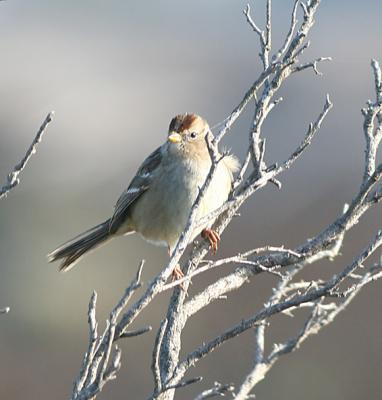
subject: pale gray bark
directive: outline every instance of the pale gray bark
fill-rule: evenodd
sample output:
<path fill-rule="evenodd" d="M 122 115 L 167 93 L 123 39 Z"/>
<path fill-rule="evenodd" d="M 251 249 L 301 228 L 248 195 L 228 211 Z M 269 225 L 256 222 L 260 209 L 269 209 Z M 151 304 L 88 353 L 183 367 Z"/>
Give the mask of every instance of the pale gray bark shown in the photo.
<path fill-rule="evenodd" d="M 95 294 L 91 299 L 89 310 L 89 347 L 71 399 L 92 399 L 98 394 L 104 384 L 115 377 L 120 365 L 120 350 L 111 358 L 112 343 L 128 336 L 126 329 L 154 298 L 165 291 L 173 289 L 167 312 L 163 317 L 154 342 L 152 352 L 153 392 L 148 395 L 150 399 L 172 400 L 176 391 L 185 386 L 199 382 L 201 377 L 185 377 L 191 367 L 233 338 L 248 330 L 253 330 L 256 349 L 251 369 L 237 388 L 217 382 L 214 387 L 201 389 L 197 400 L 225 394 L 235 399 L 248 399 L 256 386 L 283 355 L 298 349 L 305 340 L 332 322 L 349 304 L 362 288 L 382 277 L 382 264 L 368 265 L 368 258 L 382 245 L 382 231 L 377 232 L 364 249 L 359 251 L 353 262 L 329 278 L 311 281 L 295 280 L 299 273 L 308 265 L 326 258 L 333 259 L 338 255 L 348 232 L 355 226 L 365 213 L 382 199 L 382 164 L 376 164 L 375 156 L 382 136 L 382 96 L 381 71 L 378 62 L 372 61 L 375 82 L 376 100 L 368 102 L 363 112 L 364 120 L 363 131 L 366 139 L 364 176 L 357 193 L 340 215 L 321 232 L 292 249 L 271 245 L 238 253 L 230 257 L 212 262 L 203 260 L 209 250 L 206 242 L 194 244 L 190 255 L 183 255 L 193 229 L 214 219 L 214 228 L 220 235 L 248 198 L 269 183 L 281 186 L 280 176 L 292 166 L 311 144 L 332 105 L 328 96 L 315 121 L 309 124 L 302 142 L 288 158 L 268 166 L 265 161 L 266 143 L 262 135 L 262 127 L 270 112 L 282 99 L 276 96 L 286 80 L 304 70 L 311 69 L 319 75 L 318 64 L 331 58 L 322 56 L 300 65 L 298 58 L 310 46 L 306 39 L 313 25 L 320 0 L 296 1 L 293 8 L 289 30 L 280 48 L 272 54 L 272 41 L 271 0 L 266 1 L 266 25 L 263 31 L 251 16 L 249 5 L 244 12 L 248 23 L 260 40 L 260 54 L 263 70 L 238 105 L 224 121 L 214 140 L 208 144 L 212 161 L 212 167 L 193 207 L 186 227 L 167 265 L 148 285 L 144 292 L 133 305 L 127 306 L 129 297 L 140 285 L 138 275 L 111 316 L 106 330 L 101 336 L 97 335 L 95 316 Z M 214 338 L 208 339 L 181 359 L 182 335 L 190 318 L 230 292 L 237 290 L 252 277 L 262 273 L 272 273 L 278 280 L 264 307 L 258 310 L 249 318 L 240 321 Z M 197 210 L 219 162 L 217 147 L 246 107 L 252 107 L 253 118 L 248 135 L 248 149 L 234 183 L 234 188 L 226 203 L 201 221 L 196 220 Z M 274 343 L 271 351 L 266 355 L 265 344 L 269 324 L 275 314 L 292 315 L 308 307 L 311 312 L 295 336 L 288 338 L 281 344 Z M 192 277 L 228 263 L 237 264 L 235 269 L 188 297 L 187 291 Z M 167 282 L 171 272 L 181 260 L 185 277 L 173 283 Z M 299 4 L 301 8 L 302 22 L 298 27 L 297 16 Z M 139 334 L 149 329 L 143 328 Z"/>
<path fill-rule="evenodd" d="M 43 134 L 45 133 L 47 127 L 52 120 L 54 113 L 52 110 L 47 116 L 40 127 L 35 137 L 21 161 L 19 162 L 7 176 L 7 182 L 0 189 L 0 199 L 7 196 L 7 195 L 12 189 L 18 185 L 20 181 L 19 176 L 26 166 L 30 159 L 32 155 L 36 153 L 37 147 L 40 142 L 41 142 Z"/>

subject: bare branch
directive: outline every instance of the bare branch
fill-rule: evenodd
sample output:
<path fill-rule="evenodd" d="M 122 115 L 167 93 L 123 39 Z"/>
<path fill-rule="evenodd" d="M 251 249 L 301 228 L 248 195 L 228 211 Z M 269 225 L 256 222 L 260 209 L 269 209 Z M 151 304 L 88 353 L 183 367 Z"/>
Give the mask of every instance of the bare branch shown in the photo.
<path fill-rule="evenodd" d="M 287 49 L 283 58 L 284 62 L 294 58 L 303 44 L 306 37 L 312 27 L 314 23 L 314 17 L 318 7 L 320 3 L 320 0 L 310 0 L 308 4 L 305 5 L 302 1 L 299 3 L 303 9 L 304 13 L 304 19 L 302 24 L 298 31 L 290 43 Z"/>
<path fill-rule="evenodd" d="M 170 283 L 166 284 L 162 287 L 160 291 L 162 292 L 175 287 L 183 284 L 184 282 L 189 281 L 194 277 L 204 272 L 209 271 L 217 267 L 228 264 L 233 263 L 245 265 L 250 265 L 257 266 L 262 269 L 262 266 L 247 259 L 248 256 L 262 252 L 269 252 L 271 251 L 284 253 L 291 254 L 297 257 L 300 257 L 300 255 L 294 251 L 280 247 L 268 246 L 264 246 L 264 247 L 253 249 L 247 252 L 223 259 L 218 260 L 214 262 L 207 261 L 205 266 L 199 268 L 193 272 L 186 275 L 182 278 Z M 280 277 L 282 277 L 282 275 L 276 271 L 273 271 L 272 268 L 266 268 L 265 271 L 271 273 L 275 274 Z"/>
<path fill-rule="evenodd" d="M 266 26 L 264 35 L 265 37 L 265 45 L 262 51 L 263 53 L 263 57 L 262 55 L 264 68 L 265 70 L 269 65 L 269 55 L 271 50 L 272 44 L 272 33 L 271 14 L 272 2 L 271 0 L 267 0 L 266 7 Z M 268 85 L 268 80 L 267 83 Z"/>
<path fill-rule="evenodd" d="M 252 18 L 250 12 L 250 7 L 248 3 L 246 7 L 243 12 L 246 17 L 248 23 L 255 33 L 259 36 L 261 49 L 260 57 L 262 61 L 264 69 L 265 71 L 269 65 L 269 53 L 271 49 L 271 28 L 272 30 L 271 21 L 271 0 L 267 0 L 266 11 L 266 24 L 265 31 L 261 30 L 256 24 Z"/>
<path fill-rule="evenodd" d="M 0 199 L 7 196 L 7 195 L 12 189 L 18 185 L 20 181 L 19 176 L 26 166 L 28 162 L 32 155 L 36 153 L 38 144 L 40 143 L 43 135 L 48 125 L 52 121 L 54 114 L 53 110 L 47 116 L 43 122 L 36 135 L 33 141 L 22 159 L 14 168 L 8 175 L 7 179 L 7 183 L 0 189 Z"/>
<path fill-rule="evenodd" d="M 227 393 L 229 393 L 233 392 L 234 388 L 232 385 L 226 384 L 224 385 L 218 382 L 215 382 L 213 387 L 204 391 L 197 396 L 194 400 L 203 400 L 219 396 L 219 397 L 223 396 Z"/>
<path fill-rule="evenodd" d="M 164 390 L 167 391 L 185 387 L 186 386 L 188 386 L 192 384 L 200 382 L 203 378 L 201 377 L 194 377 L 196 378 L 192 378 L 185 381 L 182 381 L 176 384 L 167 386 Z"/>
<path fill-rule="evenodd" d="M 239 335 L 245 331 L 259 325 L 264 320 L 275 314 L 279 313 L 285 310 L 296 307 L 308 302 L 313 302 L 320 299 L 324 296 L 330 295 L 330 292 L 337 286 L 351 273 L 362 265 L 368 257 L 376 251 L 382 244 L 382 231 L 379 231 L 375 237 L 365 249 L 360 254 L 356 259 L 339 274 L 334 276 L 323 285 L 316 289 L 308 291 L 307 293 L 285 301 L 270 305 L 264 308 L 252 317 L 246 320 L 242 320 L 241 322 L 187 355 L 184 360 L 179 363 L 173 376 L 173 380 L 177 381 L 193 365 L 202 358 L 213 351 L 227 341 Z"/>
<path fill-rule="evenodd" d="M 128 338 L 132 337 L 139 336 L 148 332 L 152 330 L 152 328 L 151 326 L 147 326 L 136 330 L 128 331 L 126 331 L 122 334 L 120 336 L 121 340 L 123 338 Z"/>
<path fill-rule="evenodd" d="M 97 340 L 98 338 L 96 316 L 96 306 L 97 294 L 94 290 L 89 303 L 88 313 L 89 335 L 89 344 L 88 349 L 84 357 L 80 373 L 74 385 L 73 392 L 73 397 L 82 389 L 88 376 L 90 366 L 93 358 Z"/>
<path fill-rule="evenodd" d="M 256 326 L 254 330 L 255 342 L 256 347 L 255 350 L 255 354 L 254 358 L 256 364 L 260 364 L 263 362 L 264 356 L 265 331 L 265 323 Z"/>
<path fill-rule="evenodd" d="M 236 289 L 241 286 L 256 269 L 242 266 L 237 269 L 230 275 L 217 281 L 217 282 L 209 286 L 202 292 L 187 303 L 185 311 L 186 315 L 190 315 L 195 313 L 215 299 L 217 299 L 223 294 L 229 291 Z M 306 137 L 296 151 L 284 162 L 282 166 L 275 169 L 279 173 L 290 167 L 302 153 L 305 148 L 310 144 L 315 134 L 320 127 L 323 120 L 332 106 L 328 97 L 327 98 L 323 110 L 317 119 L 315 123 L 310 124 Z M 284 257 L 278 253 L 274 255 L 275 261 L 271 266 L 265 256 L 255 260 L 259 266 L 258 271 L 262 271 L 260 266 L 270 268 L 281 265 L 290 265 L 292 259 L 296 262 L 302 261 L 300 257 L 296 258 L 290 254 Z M 240 197 L 236 202 L 228 202 L 227 207 L 237 210 L 238 204 L 242 204 L 243 198 Z M 246 199 L 256 187 L 249 186 L 243 194 L 238 193 L 238 196 L 244 196 Z M 304 255 L 296 248 L 295 253 Z M 266 175 L 264 173 L 262 180 Z M 243 274 L 244 270 L 248 272 Z M 269 256 L 273 259 L 273 255 Z"/>
<path fill-rule="evenodd" d="M 282 355 L 289 353 L 298 349 L 301 344 L 310 336 L 317 333 L 325 326 L 332 322 L 339 312 L 343 311 L 361 287 L 356 289 L 356 292 L 352 292 L 352 296 L 339 306 L 334 303 L 323 305 L 323 297 L 329 297 L 333 288 L 346 278 L 349 274 L 357 268 L 372 254 L 382 245 L 382 231 L 379 231 L 368 247 L 347 267 L 337 277 L 336 275 L 326 283 L 315 289 L 298 297 L 302 299 L 307 296 L 314 296 L 316 300 L 311 303 L 313 307 L 311 314 L 298 334 L 281 345 L 275 345 L 268 357 L 259 359 L 255 358 L 256 362 L 254 368 L 247 376 L 243 382 L 235 399 L 246 399 L 248 395 L 255 385 L 262 380 L 273 365 Z M 364 277 L 363 282 L 367 281 L 368 277 Z M 304 304 L 300 302 L 299 306 Z"/>
<path fill-rule="evenodd" d="M 316 75 L 323 75 L 318 69 L 318 63 L 326 61 L 332 61 L 332 58 L 330 57 L 320 57 L 316 59 L 307 63 L 302 64 L 293 68 L 292 72 L 299 72 L 309 68 L 312 68 Z"/>
<path fill-rule="evenodd" d="M 155 385 L 154 390 L 154 394 L 162 392 L 161 376 L 160 371 L 159 361 L 161 345 L 162 345 L 163 338 L 167 324 L 167 319 L 162 321 L 156 337 L 153 352 L 153 356 L 151 368 L 154 376 L 154 383 Z"/>
<path fill-rule="evenodd" d="M 374 103 L 368 100 L 366 107 L 362 111 L 364 118 L 364 124 L 363 126 L 366 143 L 364 177 L 364 182 L 373 175 L 376 167 L 376 158 L 378 147 L 382 138 L 382 97 L 381 70 L 379 64 L 376 60 L 372 60 L 371 63 L 374 75 L 376 98 L 376 102 Z M 375 126 L 375 119 L 377 119 L 377 126 Z"/>
<path fill-rule="evenodd" d="M 288 47 L 289 46 L 293 36 L 295 29 L 297 25 L 297 10 L 299 2 L 299 0 L 295 0 L 291 17 L 291 21 L 289 31 L 286 37 L 283 45 L 277 53 L 273 56 L 272 60 L 274 61 L 282 57 Z"/>
<path fill-rule="evenodd" d="M 371 60 L 371 64 L 374 74 L 375 83 L 376 99 L 376 103 L 380 103 L 382 100 L 382 75 L 380 66 L 378 61 L 374 59 Z M 379 124 L 382 122 L 381 119 L 381 115 L 379 114 L 377 115 Z"/>
<path fill-rule="evenodd" d="M 249 394 L 256 384 L 263 380 L 268 371 L 272 368 L 273 364 L 278 360 L 278 357 L 291 351 L 297 348 L 307 334 L 307 331 L 312 323 L 313 317 L 315 311 L 313 311 L 311 316 L 305 324 L 301 332 L 294 338 L 289 341 L 284 345 L 274 346 L 274 352 L 265 360 L 263 358 L 257 362 L 257 360 L 254 367 L 251 371 L 245 378 L 239 389 L 239 391 L 234 398 L 236 400 L 244 400 L 248 398 Z"/>
<path fill-rule="evenodd" d="M 254 32 L 258 34 L 262 42 L 264 40 L 263 36 L 263 32 L 256 24 L 252 18 L 250 12 L 251 11 L 250 6 L 248 3 L 246 7 L 243 11 L 243 12 L 246 17 L 248 24 L 250 25 Z"/>
<path fill-rule="evenodd" d="M 323 121 L 333 105 L 330 100 L 328 95 L 327 95 L 323 110 L 315 122 L 310 124 L 308 131 L 304 139 L 300 145 L 296 150 L 289 158 L 289 159 L 284 162 L 282 166 L 282 170 L 288 169 L 294 162 L 300 156 L 307 146 L 311 144 L 313 138 L 317 132 L 320 128 Z"/>
<path fill-rule="evenodd" d="M 89 307 L 89 345 L 72 399 L 93 399 L 107 381 L 115 378 L 120 366 L 121 352 L 117 347 L 112 357 L 112 346 L 117 340 L 147 332 L 149 327 L 127 332 L 128 327 L 159 294 L 174 287 L 167 311 L 157 332 L 152 355 L 152 368 L 154 379 L 154 389 L 150 400 L 173 400 L 176 390 L 190 384 L 201 381 L 200 377 L 185 380 L 185 375 L 192 366 L 222 345 L 250 329 L 254 329 L 255 351 L 252 367 L 238 389 L 235 399 L 247 399 L 254 396 L 249 393 L 283 355 L 295 350 L 309 337 L 331 323 L 338 314 L 344 310 L 357 293 L 366 285 L 382 278 L 381 264 L 365 268 L 366 260 L 382 245 L 382 230 L 339 274 L 334 274 L 328 279 L 296 280 L 296 276 L 307 266 L 325 258 L 332 259 L 338 255 L 346 235 L 366 212 L 382 199 L 382 164 L 375 165 L 375 157 L 382 135 L 380 116 L 382 111 L 381 73 L 378 62 L 372 61 L 376 91 L 376 103 L 369 101 L 363 112 L 366 142 L 365 175 L 357 194 L 341 214 L 321 232 L 309 239 L 304 239 L 295 249 L 286 249 L 282 246 L 264 246 L 215 261 L 205 260 L 209 245 L 204 241 L 194 245 L 189 255 L 183 254 L 196 227 L 212 226 L 220 235 L 248 198 L 270 182 L 280 186 L 279 175 L 291 167 L 312 142 L 332 106 L 329 96 L 316 120 L 310 124 L 303 140 L 285 161 L 266 165 L 266 142 L 262 130 L 264 122 L 279 101 L 278 92 L 282 85 L 293 73 L 311 68 L 318 74 L 317 64 L 330 58 L 321 57 L 305 64 L 298 64 L 298 57 L 310 46 L 306 38 L 313 24 L 319 0 L 295 1 L 289 31 L 279 51 L 269 62 L 272 38 L 271 0 L 266 0 L 266 26 L 262 31 L 252 19 L 249 5 L 244 12 L 247 21 L 260 39 L 261 57 L 264 69 L 226 120 L 214 139 L 207 136 L 206 141 L 211 160 L 211 168 L 192 208 L 185 228 L 166 266 L 147 286 L 145 292 L 126 310 L 129 299 L 140 286 L 141 266 L 136 277 L 111 313 L 106 328 L 101 336 L 97 337 L 97 325 L 95 319 L 95 293 L 92 297 Z M 191 316 L 240 287 L 259 273 L 269 273 L 277 277 L 274 287 L 263 307 L 210 340 L 203 343 L 180 359 L 184 329 Z M 225 204 L 200 221 L 196 220 L 206 190 L 224 156 L 219 156 L 218 145 L 254 97 L 253 116 L 244 159 L 233 186 L 233 190 Z M 272 322 L 272 316 L 280 313 L 292 316 L 302 310 L 309 309 L 310 314 L 294 336 L 285 339 L 268 353 L 268 327 Z M 235 264 L 235 269 L 202 288 L 199 293 L 188 295 L 187 291 L 194 276 L 228 264 Z M 196 400 L 222 395 L 233 390 L 232 386 L 217 384 L 212 388 L 202 391 Z M 181 261 L 185 276 L 175 282 L 167 283 L 170 274 Z M 300 3 L 304 18 L 297 29 L 297 11 Z"/>
<path fill-rule="evenodd" d="M 141 261 L 135 278 L 131 283 L 120 300 L 111 312 L 106 328 L 101 336 L 98 338 L 96 316 L 96 305 L 97 295 L 94 291 L 90 300 L 88 312 L 89 334 L 89 342 L 88 349 L 84 357 L 80 373 L 74 385 L 72 396 L 72 400 L 82 400 L 93 399 L 102 389 L 105 384 L 109 381 L 115 379 L 121 365 L 121 350 L 116 346 L 110 364 L 109 361 L 112 351 L 114 339 L 116 340 L 117 319 L 126 306 L 131 297 L 134 293 L 141 285 L 140 280 L 144 261 Z M 135 336 L 142 334 L 150 330 L 147 327 L 133 332 L 127 332 L 117 337 L 118 338 L 123 338 Z"/>

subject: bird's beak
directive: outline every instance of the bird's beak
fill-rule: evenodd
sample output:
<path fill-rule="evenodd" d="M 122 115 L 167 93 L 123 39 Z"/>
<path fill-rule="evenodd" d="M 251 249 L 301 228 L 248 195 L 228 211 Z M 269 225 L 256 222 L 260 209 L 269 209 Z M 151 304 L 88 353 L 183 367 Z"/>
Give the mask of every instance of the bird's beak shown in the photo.
<path fill-rule="evenodd" d="M 172 143 L 177 143 L 181 142 L 181 135 L 179 133 L 173 132 L 168 136 L 168 141 Z"/>

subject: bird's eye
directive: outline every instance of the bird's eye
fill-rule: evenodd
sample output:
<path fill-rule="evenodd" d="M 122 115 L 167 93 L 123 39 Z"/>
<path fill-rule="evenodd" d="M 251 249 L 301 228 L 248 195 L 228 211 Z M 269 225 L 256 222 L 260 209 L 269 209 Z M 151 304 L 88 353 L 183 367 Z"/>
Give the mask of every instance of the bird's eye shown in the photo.
<path fill-rule="evenodd" d="M 191 138 L 194 139 L 197 137 L 197 133 L 195 132 L 191 132 L 190 135 Z"/>

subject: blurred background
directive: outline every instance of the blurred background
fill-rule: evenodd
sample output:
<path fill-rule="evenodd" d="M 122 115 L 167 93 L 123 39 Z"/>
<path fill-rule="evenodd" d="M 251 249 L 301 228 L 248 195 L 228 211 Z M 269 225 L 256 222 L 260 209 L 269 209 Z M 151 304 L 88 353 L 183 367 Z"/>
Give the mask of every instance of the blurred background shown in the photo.
<path fill-rule="evenodd" d="M 23 155 L 47 113 L 53 109 L 57 113 L 38 150 L 22 176 L 20 185 L 0 204 L 0 307 L 11 306 L 11 314 L 0 316 L 0 399 L 68 399 L 87 344 L 88 331 L 86 313 L 91 291 L 98 290 L 98 317 L 101 328 L 107 315 L 133 277 L 141 257 L 147 259 L 142 278 L 147 282 L 163 267 L 167 258 L 165 250 L 148 244 L 136 236 L 124 237 L 89 255 L 70 273 L 58 274 L 57 265 L 47 264 L 45 255 L 66 240 L 110 216 L 114 203 L 146 155 L 163 142 L 172 115 L 190 111 L 200 113 L 213 125 L 225 119 L 260 72 L 258 39 L 248 26 L 242 13 L 246 1 L 231 0 L 146 2 L 117 0 L 93 1 L 12 0 L 0 3 L 0 182 Z M 284 160 L 302 139 L 309 122 L 314 120 L 322 108 L 327 92 L 335 105 L 314 142 L 292 169 L 282 176 L 283 190 L 270 186 L 255 195 L 223 235 L 219 257 L 266 244 L 295 246 L 316 234 L 330 223 L 357 192 L 363 171 L 364 142 L 360 109 L 367 99 L 375 97 L 370 58 L 382 59 L 380 14 L 382 3 L 374 0 L 354 1 L 323 1 L 303 61 L 322 56 L 333 56 L 333 61 L 319 66 L 325 76 L 315 76 L 311 69 L 289 79 L 281 91 L 284 101 L 273 110 L 262 131 L 267 139 L 267 163 Z M 368 286 L 346 311 L 316 337 L 310 338 L 297 353 L 283 357 L 256 390 L 257 399 L 355 399 L 379 396 L 380 389 L 382 346 L 381 282 Z M 142 399 L 151 393 L 150 350 L 170 294 L 160 296 L 133 325 L 153 324 L 154 331 L 144 336 L 122 342 L 123 366 L 116 382 L 106 386 L 99 399 Z M 184 354 L 260 308 L 275 281 L 272 276 L 257 277 L 240 290 L 191 319 L 184 332 Z M 176 399 L 189 399 L 217 380 L 238 385 L 251 366 L 253 336 L 250 331 L 202 361 L 190 376 L 204 375 L 204 382 L 179 391 Z M 347 235 L 341 257 L 334 263 L 323 262 L 310 267 L 310 273 L 326 277 L 349 262 L 380 228 L 380 210 L 374 209 Z M 292 1 L 274 0 L 273 41 L 277 49 L 289 27 Z M 246 145 L 251 113 L 249 108 L 224 141 L 241 158 Z M 301 318 L 276 317 L 267 343 L 281 341 L 297 331 Z M 217 272 L 196 278 L 190 294 L 195 293 L 216 277 Z M 258 24 L 264 26 L 264 1 L 257 1 L 251 9 Z M 220 273 L 228 273 L 234 266 L 227 266 Z"/>

